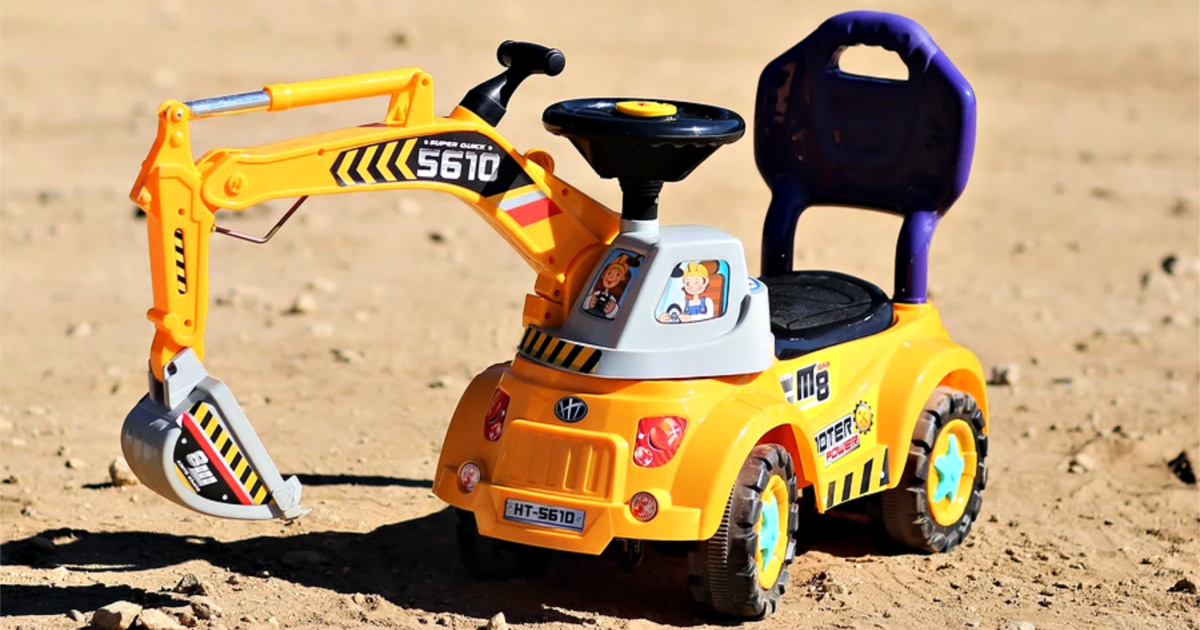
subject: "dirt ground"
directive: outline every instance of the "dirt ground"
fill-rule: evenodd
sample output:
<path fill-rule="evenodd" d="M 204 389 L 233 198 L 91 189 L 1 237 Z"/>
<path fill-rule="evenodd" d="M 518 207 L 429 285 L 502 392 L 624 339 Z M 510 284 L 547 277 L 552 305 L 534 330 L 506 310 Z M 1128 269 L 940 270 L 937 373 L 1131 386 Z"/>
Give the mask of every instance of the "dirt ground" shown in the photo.
<path fill-rule="evenodd" d="M 474 583 L 455 560 L 451 513 L 429 490 L 440 441 L 457 398 L 474 373 L 513 354 L 532 273 L 502 240 L 455 199 L 429 194 L 376 193 L 315 199 L 266 247 L 214 237 L 207 367 L 232 387 L 283 472 L 301 475 L 312 514 L 292 524 L 221 521 L 189 513 L 142 487 L 112 488 L 106 468 L 120 453 L 120 422 L 143 393 L 151 326 L 142 316 L 151 303 L 145 229 L 126 196 L 154 134 L 157 102 L 247 91 L 272 83 L 415 65 L 436 77 L 438 112 L 448 112 L 469 87 L 496 73 L 495 46 L 510 37 L 561 47 L 568 67 L 558 78 L 533 77 L 518 92 L 500 129 L 519 147 L 545 146 L 557 156 L 559 174 L 615 208 L 617 184 L 599 180 L 566 142 L 541 130 L 540 112 L 553 101 L 588 95 L 652 95 L 720 104 L 750 117 L 761 67 L 847 4 L 836 2 L 702 3 L 677 0 L 564 4 L 515 2 L 114 2 L 9 0 L 0 7 L 0 369 L 0 539 L 3 628 L 80 628 L 70 617 L 122 599 L 168 610 L 184 610 L 188 597 L 169 590 L 186 572 L 199 576 L 224 612 L 209 628 L 478 627 L 500 611 L 515 628 L 705 627 L 687 603 L 685 562 L 655 555 L 630 576 L 610 557 L 557 557 L 545 577 L 500 584 Z M 901 554 L 858 522 L 818 522 L 805 531 L 782 609 L 758 628 L 996 628 L 1020 620 L 1045 628 L 1196 628 L 1200 495 L 1166 465 L 1182 451 L 1199 463 L 1200 281 L 1198 8 L 1192 0 L 1012 0 L 1005 2 L 865 2 L 914 17 L 929 30 L 975 87 L 980 104 L 978 142 L 971 184 L 934 239 L 930 288 L 952 334 L 990 365 L 1009 365 L 1014 385 L 990 388 L 993 443 L 983 517 L 967 544 L 945 557 Z M 767 198 L 748 138 L 719 152 L 686 181 L 664 190 L 663 222 L 711 224 L 744 239 L 753 270 Z M 801 223 L 797 264 L 863 275 L 889 290 L 896 220 L 858 211 L 815 211 Z M 381 119 L 387 101 L 377 100 L 197 123 L 194 147 L 241 146 Z M 218 221 L 251 233 L 263 233 L 288 205 L 281 201 Z M 285 314 L 301 294 L 314 306 L 306 314 Z"/>

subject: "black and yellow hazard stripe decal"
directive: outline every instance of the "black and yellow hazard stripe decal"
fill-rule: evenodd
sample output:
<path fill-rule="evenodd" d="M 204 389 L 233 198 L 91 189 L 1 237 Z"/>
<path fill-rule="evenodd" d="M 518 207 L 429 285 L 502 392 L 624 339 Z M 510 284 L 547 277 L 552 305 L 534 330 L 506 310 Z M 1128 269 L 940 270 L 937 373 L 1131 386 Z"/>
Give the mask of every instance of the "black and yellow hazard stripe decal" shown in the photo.
<path fill-rule="evenodd" d="M 407 162 L 416 139 L 410 138 L 360 147 L 342 152 L 337 158 L 331 170 L 339 186 L 391 183 L 416 179 Z"/>
<path fill-rule="evenodd" d="M 889 481 L 889 468 L 888 449 L 885 447 L 882 453 L 865 461 L 860 471 L 852 470 L 841 479 L 834 479 L 828 482 L 827 490 L 825 494 L 825 509 L 827 510 L 837 505 L 865 495 L 875 493 L 887 488 Z"/>
<path fill-rule="evenodd" d="M 567 370 L 587 374 L 593 373 L 602 356 L 602 351 L 558 338 L 529 326 L 526 330 L 519 346 L 521 354 L 531 359 Z"/>
<path fill-rule="evenodd" d="M 215 449 L 229 466 L 254 505 L 262 505 L 269 498 L 267 489 L 242 454 L 227 431 L 222 427 L 216 416 L 206 403 L 199 402 L 192 408 L 191 413 L 200 427 L 210 439 Z"/>
<path fill-rule="evenodd" d="M 184 246 L 183 233 L 182 229 L 176 229 L 174 233 L 174 241 L 175 261 L 178 293 L 182 295 L 187 292 L 187 276 L 184 255 Z"/>

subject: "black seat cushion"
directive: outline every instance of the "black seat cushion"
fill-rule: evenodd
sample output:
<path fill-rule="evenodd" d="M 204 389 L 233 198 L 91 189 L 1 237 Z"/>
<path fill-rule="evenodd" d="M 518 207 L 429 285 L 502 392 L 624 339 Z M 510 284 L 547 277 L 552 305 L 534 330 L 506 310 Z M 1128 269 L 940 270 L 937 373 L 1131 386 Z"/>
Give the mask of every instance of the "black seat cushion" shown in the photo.
<path fill-rule="evenodd" d="M 875 334 L 888 328 L 893 320 L 892 302 L 880 288 L 869 282 L 849 275 L 828 271 L 794 271 L 784 274 L 759 279 L 767 286 L 770 306 L 771 326 L 776 339 L 776 355 L 781 359 L 791 358 L 823 348 Z"/>

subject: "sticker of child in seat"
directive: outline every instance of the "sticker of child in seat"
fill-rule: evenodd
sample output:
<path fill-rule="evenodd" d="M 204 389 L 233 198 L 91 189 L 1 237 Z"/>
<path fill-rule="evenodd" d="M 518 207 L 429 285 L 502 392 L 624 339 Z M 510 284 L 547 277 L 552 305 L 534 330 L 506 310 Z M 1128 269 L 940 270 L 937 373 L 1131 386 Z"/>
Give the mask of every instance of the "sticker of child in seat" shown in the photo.
<path fill-rule="evenodd" d="M 612 252 L 594 282 L 592 289 L 582 302 L 581 309 L 584 313 L 597 317 L 610 320 L 614 319 L 619 312 L 625 296 L 625 290 L 636 276 L 643 257 L 632 252 L 618 249 Z"/>
<path fill-rule="evenodd" d="M 726 281 L 728 277 L 728 266 L 725 261 L 717 260 L 685 261 L 676 266 L 656 310 L 656 318 L 660 323 L 672 324 L 705 321 L 721 317 L 725 312 L 728 295 L 728 289 Z M 681 292 L 683 300 L 677 299 Z"/>

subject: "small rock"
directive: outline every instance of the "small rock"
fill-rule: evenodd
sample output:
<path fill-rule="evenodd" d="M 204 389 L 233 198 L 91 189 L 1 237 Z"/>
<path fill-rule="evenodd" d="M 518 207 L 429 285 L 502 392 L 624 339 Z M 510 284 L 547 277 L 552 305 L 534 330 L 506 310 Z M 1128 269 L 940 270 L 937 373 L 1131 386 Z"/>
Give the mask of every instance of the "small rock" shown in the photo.
<path fill-rule="evenodd" d="M 351 364 L 361 363 L 363 360 L 363 354 L 356 350 L 344 348 L 334 348 L 331 351 L 335 359 L 340 362 Z"/>
<path fill-rule="evenodd" d="M 266 623 L 273 628 L 279 629 L 282 626 L 276 617 L 272 616 L 267 619 Z"/>
<path fill-rule="evenodd" d="M 43 553 L 54 553 L 58 550 L 56 544 L 51 540 L 42 536 L 34 536 L 28 540 L 31 547 L 38 552 Z"/>
<path fill-rule="evenodd" d="M 66 468 L 76 470 L 80 470 L 84 468 L 86 464 L 83 460 L 76 458 L 68 458 L 65 463 Z"/>
<path fill-rule="evenodd" d="M 227 578 L 226 583 L 233 585 L 239 585 L 242 581 L 240 577 L 236 574 L 232 574 Z"/>
<path fill-rule="evenodd" d="M 1083 453 L 1078 453 L 1071 458 L 1068 467 L 1068 472 L 1075 474 L 1081 474 L 1094 470 L 1096 465 L 1094 459 Z"/>
<path fill-rule="evenodd" d="M 137 485 L 139 481 L 130 468 L 124 458 L 118 457 L 110 463 L 109 470 L 110 480 L 114 486 L 120 487 Z"/>
<path fill-rule="evenodd" d="M 173 613 L 181 625 L 188 628 L 194 628 L 197 624 L 197 619 L 191 610 L 181 610 Z"/>
<path fill-rule="evenodd" d="M 1036 437 L 1036 429 L 1033 427 L 1027 427 L 1022 434 L 1022 437 L 1028 439 Z"/>
<path fill-rule="evenodd" d="M 1173 203 L 1171 209 L 1171 214 L 1175 216 L 1185 216 L 1189 214 L 1191 209 L 1191 203 L 1185 198 L 1178 196 Z"/>
<path fill-rule="evenodd" d="M 197 618 L 201 620 L 211 620 L 221 616 L 224 612 L 214 601 L 207 597 L 198 596 L 191 599 L 190 603 L 192 611 Z"/>
<path fill-rule="evenodd" d="M 315 337 L 329 337 L 333 335 L 335 331 L 334 327 L 327 323 L 315 322 L 309 325 L 309 333 Z"/>
<path fill-rule="evenodd" d="M 173 592 L 184 594 L 190 596 L 203 596 L 209 594 L 209 590 L 205 584 L 194 574 L 186 573 L 173 588 Z"/>
<path fill-rule="evenodd" d="M 313 278 L 308 282 L 307 287 L 308 289 L 328 294 L 336 293 L 338 286 L 335 282 L 330 280 L 321 278 Z"/>
<path fill-rule="evenodd" d="M 54 188 L 45 188 L 38 191 L 38 203 L 42 205 L 46 205 L 62 199 L 63 195 L 60 189 Z"/>
<path fill-rule="evenodd" d="M 407 47 L 409 43 L 409 39 L 408 35 L 399 31 L 397 31 L 392 33 L 389 39 L 392 45 L 399 48 Z"/>
<path fill-rule="evenodd" d="M 503 612 L 499 612 L 489 620 L 486 626 L 486 630 L 509 630 L 509 626 Z"/>
<path fill-rule="evenodd" d="M 432 231 L 427 234 L 428 240 L 433 243 L 443 243 L 448 239 L 444 233 L 437 231 Z"/>
<path fill-rule="evenodd" d="M 1175 585 L 1168 589 L 1168 592 L 1176 592 L 1196 595 L 1198 591 L 1197 585 L 1188 578 L 1181 578 Z"/>
<path fill-rule="evenodd" d="M 3 479 L 0 483 L 7 485 L 20 485 L 20 478 L 15 475 L 9 475 Z"/>
<path fill-rule="evenodd" d="M 1177 457 L 1167 463 L 1168 466 L 1174 475 L 1187 485 L 1197 485 L 1197 480 L 1193 467 L 1185 451 L 1180 453 Z"/>
<path fill-rule="evenodd" d="M 78 623 L 82 623 L 86 622 L 86 616 L 82 612 L 78 610 L 73 609 L 68 612 L 66 616 L 73 621 Z"/>
<path fill-rule="evenodd" d="M 1001 627 L 1000 630 L 1036 630 L 1036 626 L 1033 623 L 1024 621 L 1011 621 Z"/>
<path fill-rule="evenodd" d="M 446 376 L 438 376 L 428 383 L 428 388 L 433 389 L 440 389 L 448 387 L 453 384 L 453 378 Z"/>
<path fill-rule="evenodd" d="M 92 332 L 92 328 L 89 322 L 81 322 L 69 326 L 66 332 L 68 337 L 77 338 L 88 337 Z"/>
<path fill-rule="evenodd" d="M 22 507 L 21 512 L 22 515 L 28 517 L 32 517 L 36 515 L 36 511 L 32 505 L 26 505 Z"/>
<path fill-rule="evenodd" d="M 315 298 L 309 294 L 305 293 L 296 297 L 287 313 L 294 315 L 298 315 L 311 313 L 317 309 L 317 303 Z"/>
<path fill-rule="evenodd" d="M 91 627 L 95 630 L 127 630 L 132 627 L 142 610 L 141 606 L 125 601 L 118 601 L 101 608 L 94 613 L 91 622 Z"/>
<path fill-rule="evenodd" d="M 1019 379 L 1019 366 L 1014 363 L 994 365 L 991 370 L 991 377 L 988 382 L 989 385 L 1004 386 L 1011 386 L 1016 385 Z"/>
<path fill-rule="evenodd" d="M 1163 271 L 1169 275 L 1174 275 L 1176 267 L 1179 261 L 1179 257 L 1174 254 L 1169 254 L 1163 258 L 1160 264 Z"/>
<path fill-rule="evenodd" d="M 309 550 L 296 550 L 287 553 L 282 556 L 282 563 L 288 567 L 299 568 L 315 565 L 324 565 L 329 564 L 328 559 L 320 553 Z"/>
<path fill-rule="evenodd" d="M 138 625 L 146 630 L 181 630 L 185 627 L 179 623 L 176 619 L 162 611 L 154 609 L 147 609 L 142 611 L 137 620 Z"/>
<path fill-rule="evenodd" d="M 831 578 L 826 582 L 826 591 L 831 594 L 838 595 L 849 595 L 851 591 L 847 585 L 835 579 Z"/>

